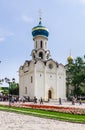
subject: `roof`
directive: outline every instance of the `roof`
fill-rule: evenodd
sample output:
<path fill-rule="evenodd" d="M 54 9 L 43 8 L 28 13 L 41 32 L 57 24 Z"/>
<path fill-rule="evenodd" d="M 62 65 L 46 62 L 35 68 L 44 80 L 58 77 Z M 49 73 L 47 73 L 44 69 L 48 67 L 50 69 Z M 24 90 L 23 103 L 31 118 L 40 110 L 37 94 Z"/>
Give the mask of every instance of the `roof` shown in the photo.
<path fill-rule="evenodd" d="M 42 26 L 41 20 L 38 25 L 38 26 L 33 27 L 32 29 L 32 33 L 33 37 L 40 36 L 48 37 L 49 36 L 49 32 L 47 28 L 44 26 Z"/>

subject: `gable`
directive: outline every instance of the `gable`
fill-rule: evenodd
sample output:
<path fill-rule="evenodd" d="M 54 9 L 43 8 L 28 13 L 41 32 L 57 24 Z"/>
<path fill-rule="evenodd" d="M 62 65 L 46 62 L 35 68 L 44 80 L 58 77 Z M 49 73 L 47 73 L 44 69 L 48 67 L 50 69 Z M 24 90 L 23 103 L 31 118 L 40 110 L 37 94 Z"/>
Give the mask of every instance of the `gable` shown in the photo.
<path fill-rule="evenodd" d="M 36 69 L 39 71 L 44 71 L 45 65 L 43 62 L 44 61 L 38 60 L 40 61 L 37 61 L 36 65 Z"/>

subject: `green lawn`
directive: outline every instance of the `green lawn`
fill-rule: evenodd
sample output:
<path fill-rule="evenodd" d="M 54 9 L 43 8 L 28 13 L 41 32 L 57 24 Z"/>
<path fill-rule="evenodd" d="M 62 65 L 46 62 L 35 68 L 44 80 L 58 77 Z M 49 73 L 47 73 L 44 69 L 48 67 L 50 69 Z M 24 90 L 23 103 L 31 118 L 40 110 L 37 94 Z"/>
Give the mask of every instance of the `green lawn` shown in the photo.
<path fill-rule="evenodd" d="M 4 106 L 0 105 L 0 110 L 3 111 L 7 111 L 19 113 L 31 115 L 45 118 L 49 118 L 53 119 L 66 121 L 73 122 L 81 123 L 85 123 L 85 115 L 81 115 L 69 114 L 59 112 L 46 110 L 35 109 L 29 108 L 24 108 L 16 107 L 8 106 Z"/>

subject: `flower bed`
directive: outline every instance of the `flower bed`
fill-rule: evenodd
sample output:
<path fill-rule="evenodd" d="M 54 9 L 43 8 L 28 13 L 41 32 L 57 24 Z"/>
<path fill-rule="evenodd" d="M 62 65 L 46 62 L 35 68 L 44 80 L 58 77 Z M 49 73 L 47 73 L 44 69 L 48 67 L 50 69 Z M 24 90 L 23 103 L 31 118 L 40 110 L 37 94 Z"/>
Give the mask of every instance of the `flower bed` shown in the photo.
<path fill-rule="evenodd" d="M 18 107 L 32 108 L 35 109 L 41 109 L 45 110 L 54 111 L 66 113 L 75 114 L 81 115 L 85 115 L 85 109 L 83 108 L 67 107 L 59 106 L 55 106 L 40 104 L 35 104 L 21 103 L 11 103 L 10 106 Z M 5 106 L 9 106 L 10 105 L 3 105 Z"/>
<path fill-rule="evenodd" d="M 76 114 L 85 115 L 85 109 L 81 108 L 68 107 L 58 106 L 42 105 L 36 104 L 28 104 L 24 103 L 26 104 L 23 103 L 19 105 L 22 107 L 30 108 L 37 109 L 50 110 L 54 111 L 67 113 Z"/>

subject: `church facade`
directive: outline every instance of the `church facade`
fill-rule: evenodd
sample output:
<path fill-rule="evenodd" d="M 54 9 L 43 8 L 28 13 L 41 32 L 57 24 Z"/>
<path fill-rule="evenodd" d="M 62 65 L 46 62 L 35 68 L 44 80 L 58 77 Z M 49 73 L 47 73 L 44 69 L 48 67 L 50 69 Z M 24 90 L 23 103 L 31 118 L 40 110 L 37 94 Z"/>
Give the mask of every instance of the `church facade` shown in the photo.
<path fill-rule="evenodd" d="M 42 23 L 41 18 L 40 18 L 38 26 L 36 26 L 32 29 L 32 33 L 34 44 L 34 48 L 31 53 L 32 58 L 29 62 L 29 60 L 26 60 L 24 64 L 19 68 L 19 96 L 29 96 L 31 98 L 37 97 L 37 99 L 40 99 L 42 97 L 46 102 L 49 99 L 57 99 L 59 98 L 66 99 L 66 72 L 65 68 L 63 64 L 60 64 L 52 59 L 50 55 L 50 49 L 49 51 L 47 47 L 48 43 L 48 39 L 49 33 L 48 29 L 44 26 L 42 26 Z"/>

